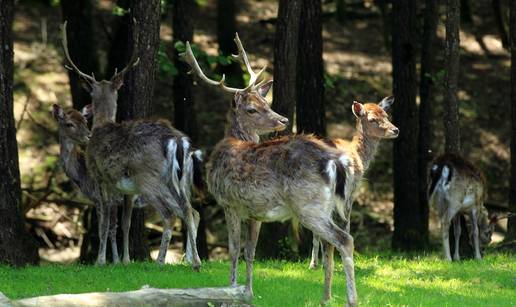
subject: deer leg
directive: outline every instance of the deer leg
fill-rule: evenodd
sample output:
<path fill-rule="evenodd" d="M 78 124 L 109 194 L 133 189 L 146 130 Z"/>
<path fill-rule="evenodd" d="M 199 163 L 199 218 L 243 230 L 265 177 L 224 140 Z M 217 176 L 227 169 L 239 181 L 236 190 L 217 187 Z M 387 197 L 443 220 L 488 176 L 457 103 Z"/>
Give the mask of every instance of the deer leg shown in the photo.
<path fill-rule="evenodd" d="M 340 252 L 343 263 L 346 276 L 347 296 L 347 300 L 348 306 L 357 306 L 357 296 L 355 283 L 353 253 L 354 246 L 353 239 L 351 235 L 334 224 L 331 216 L 316 214 L 316 210 L 313 210 L 313 206 L 303 206 L 307 211 L 301 213 L 300 220 L 303 225 L 318 235 L 324 241 L 334 246 Z M 325 293 L 324 302 L 329 299 L 326 294 L 332 294 L 328 284 L 325 284 Z M 327 267 L 331 266 L 329 262 L 326 266 Z M 306 216 L 302 214 L 306 212 Z"/>
<path fill-rule="evenodd" d="M 172 227 L 174 219 L 174 216 L 170 216 L 162 215 L 163 230 L 164 230 L 162 235 L 160 247 L 157 259 L 158 264 L 162 265 L 165 264 L 166 255 L 168 250 L 168 248 L 172 235 Z"/>
<path fill-rule="evenodd" d="M 461 220 L 460 222 L 461 216 L 462 215 L 458 214 L 453 218 L 454 235 L 455 241 L 455 247 L 453 259 L 457 261 L 460 260 L 459 249 L 460 244 L 461 228 Z"/>
<path fill-rule="evenodd" d="M 482 259 L 480 251 L 479 235 L 478 222 L 477 217 L 477 213 L 476 209 L 473 209 L 470 214 L 471 221 L 472 225 L 472 234 L 474 243 L 475 255 L 475 259 L 479 260 Z"/>
<path fill-rule="evenodd" d="M 253 263 L 255 255 L 255 252 L 260 230 L 261 226 L 261 222 L 254 220 L 249 220 L 247 224 L 247 235 L 245 249 L 244 253 L 246 261 L 246 290 L 252 298 L 253 294 Z"/>
<path fill-rule="evenodd" d="M 200 271 L 201 262 L 200 258 L 198 254 L 196 242 L 198 221 L 199 221 L 199 216 L 198 212 L 191 207 L 189 203 L 185 209 L 185 213 L 183 219 L 185 221 L 187 228 L 187 252 L 188 250 L 188 245 L 190 246 L 192 263 L 192 267 L 194 271 Z"/>
<path fill-rule="evenodd" d="M 240 252 L 240 246 L 241 224 L 241 220 L 238 214 L 235 210 L 228 208 L 224 208 L 225 213 L 226 223 L 228 231 L 228 242 L 229 252 L 231 260 L 230 281 L 230 286 L 237 287 L 237 270 L 238 260 Z"/>
<path fill-rule="evenodd" d="M 194 260 L 193 253 L 193 248 L 197 251 L 196 247 L 194 247 L 191 245 L 188 233 L 187 232 L 186 252 L 186 254 L 185 259 L 187 263 L 192 264 L 194 263 L 193 258 Z M 197 237 L 197 233 L 200 220 L 200 216 L 196 209 L 192 209 L 192 213 L 194 221 L 194 233 L 196 239 Z"/>
<path fill-rule="evenodd" d="M 325 274 L 324 287 L 325 291 L 323 299 L 324 301 L 328 301 L 331 298 L 332 282 L 334 266 L 334 246 L 326 242 L 322 242 L 323 248 L 323 257 L 324 259 L 323 263 Z"/>
<path fill-rule="evenodd" d="M 452 260 L 450 251 L 449 240 L 449 234 L 450 222 L 448 218 L 447 217 L 443 217 L 442 219 L 441 217 L 441 231 L 442 239 L 443 251 L 445 260 L 451 261 Z"/>
<path fill-rule="evenodd" d="M 116 234 L 117 230 L 118 208 L 117 204 L 111 205 L 110 212 L 109 236 L 112 250 L 112 260 L 114 264 L 119 264 L 120 260 L 118 253 L 117 241 Z"/>
<path fill-rule="evenodd" d="M 99 231 L 98 229 L 99 235 L 99 247 L 97 261 L 97 265 L 106 265 L 106 252 L 107 238 L 109 230 L 109 209 L 108 204 L 103 202 L 99 208 L 98 213 L 98 217 L 99 225 L 98 223 Z"/>
<path fill-rule="evenodd" d="M 313 235 L 312 244 L 311 260 L 310 262 L 309 269 L 316 269 L 318 265 L 319 253 L 320 241 L 318 237 L 314 234 L 311 235 Z"/>
<path fill-rule="evenodd" d="M 131 222 L 133 206 L 132 200 L 127 197 L 124 197 L 124 203 L 122 219 L 123 242 L 123 264 L 130 264 L 129 243 L 129 239 Z"/>

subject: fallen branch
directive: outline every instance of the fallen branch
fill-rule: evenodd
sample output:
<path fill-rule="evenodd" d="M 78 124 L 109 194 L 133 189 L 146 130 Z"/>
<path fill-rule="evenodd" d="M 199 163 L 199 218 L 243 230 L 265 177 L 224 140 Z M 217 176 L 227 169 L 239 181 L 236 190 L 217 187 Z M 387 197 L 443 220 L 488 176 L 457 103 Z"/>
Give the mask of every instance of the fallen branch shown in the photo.
<path fill-rule="evenodd" d="M 13 301 L 9 301 L 0 292 L 0 303 L 4 303 L 8 306 L 43 306 L 64 307 L 87 306 L 91 307 L 98 306 L 184 306 L 207 306 L 212 305 L 219 306 L 223 304 L 233 306 L 250 306 L 251 297 L 245 290 L 244 286 L 236 287 L 210 288 L 184 289 L 169 289 L 143 288 L 139 290 L 126 292 L 101 292 L 77 294 L 64 294 L 49 296 L 43 296 Z"/>

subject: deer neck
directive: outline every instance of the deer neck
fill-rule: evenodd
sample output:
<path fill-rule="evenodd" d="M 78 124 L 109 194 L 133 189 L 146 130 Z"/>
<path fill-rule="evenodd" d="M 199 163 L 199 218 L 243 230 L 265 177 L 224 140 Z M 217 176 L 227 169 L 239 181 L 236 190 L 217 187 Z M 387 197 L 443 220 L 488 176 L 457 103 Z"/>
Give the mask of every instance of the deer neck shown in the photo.
<path fill-rule="evenodd" d="M 70 139 L 64 136 L 60 136 L 60 159 L 63 166 L 68 177 L 78 184 L 86 175 L 81 173 L 81 169 L 85 169 L 81 166 L 81 161 L 85 160 L 80 158 L 82 158 L 82 153 L 78 149 L 77 145 Z"/>
<path fill-rule="evenodd" d="M 238 118 L 233 110 L 229 110 L 228 119 L 229 125 L 226 131 L 226 137 L 231 137 L 236 139 L 250 142 L 259 143 L 260 138 L 255 129 L 250 129 L 243 124 Z"/>
<path fill-rule="evenodd" d="M 368 169 L 370 163 L 373 159 L 376 153 L 377 149 L 380 139 L 369 135 L 364 132 L 360 123 L 357 123 L 357 131 L 354 136 L 352 142 L 351 147 L 361 162 L 362 166 L 361 175 Z"/>
<path fill-rule="evenodd" d="M 101 126 L 106 123 L 114 123 L 116 120 L 116 111 L 117 107 L 116 104 L 113 106 L 108 103 L 99 102 L 101 103 L 94 104 L 94 108 L 93 125 L 92 127 L 93 129 L 97 127 Z"/>

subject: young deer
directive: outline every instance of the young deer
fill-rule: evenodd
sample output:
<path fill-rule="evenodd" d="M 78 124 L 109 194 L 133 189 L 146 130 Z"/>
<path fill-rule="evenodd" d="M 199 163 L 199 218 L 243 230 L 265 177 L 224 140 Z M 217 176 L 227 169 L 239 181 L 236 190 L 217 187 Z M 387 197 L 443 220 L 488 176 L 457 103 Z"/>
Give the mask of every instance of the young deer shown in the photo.
<path fill-rule="evenodd" d="M 236 269 L 240 250 L 241 221 L 246 221 L 246 234 L 245 255 L 247 271 L 246 289 L 252 296 L 252 269 L 256 245 L 260 228 L 262 222 L 284 221 L 296 217 L 301 224 L 322 238 L 325 242 L 325 301 L 331 297 L 331 283 L 333 272 L 333 245 L 341 254 L 346 276 L 348 304 L 354 306 L 357 300 L 354 277 L 353 248 L 353 238 L 333 222 L 332 215 L 336 200 L 344 200 L 346 181 L 348 174 L 348 157 L 313 136 L 305 135 L 286 137 L 259 143 L 259 135 L 285 129 L 288 120 L 272 111 L 265 97 L 273 81 L 256 83 L 263 69 L 258 73 L 253 72 L 246 54 L 237 35 L 235 39 L 240 54 L 236 57 L 244 63 L 250 75 L 249 85 L 245 89 L 232 88 L 224 85 L 224 76 L 221 81 L 214 81 L 205 76 L 198 64 L 188 42 L 183 57 L 201 79 L 210 84 L 220 86 L 223 90 L 235 94 L 228 116 L 229 125 L 224 139 L 217 144 L 212 153 L 207 168 L 207 182 L 209 190 L 224 209 L 228 228 L 231 267 L 230 282 L 234 287 L 237 283 Z M 394 135 L 394 125 L 389 132 Z"/>
<path fill-rule="evenodd" d="M 100 204 L 101 218 L 113 207 L 113 196 L 119 193 L 127 195 L 140 195 L 146 203 L 151 203 L 161 216 L 165 230 L 162 237 L 158 261 L 163 264 L 172 232 L 172 223 L 176 215 L 184 220 L 188 228 L 187 260 L 191 260 L 194 270 L 199 270 L 201 264 L 196 247 L 196 234 L 200 216 L 190 205 L 190 189 L 194 183 L 200 184 L 201 156 L 200 151 L 194 150 L 188 137 L 172 127 L 167 120 L 137 120 L 115 123 L 118 89 L 122 86 L 124 74 L 139 61 L 134 53 L 126 67 L 121 72 L 116 72 L 110 80 L 96 81 L 93 75 L 88 75 L 80 71 L 71 59 L 67 48 L 66 27 L 65 22 L 62 33 L 62 41 L 65 55 L 72 68 L 86 81 L 86 86 L 92 98 L 93 125 L 91 138 L 86 151 L 86 162 L 87 170 L 100 192 Z M 103 217 L 99 222 L 100 249 L 97 263 L 105 264 L 106 239 L 110 221 Z M 124 236 L 124 247 L 129 238 Z M 130 207 L 127 219 L 130 223 Z"/>
<path fill-rule="evenodd" d="M 446 154 L 437 158 L 432 164 L 430 171 L 430 178 L 429 199 L 431 204 L 435 205 L 441 224 L 441 232 L 444 256 L 448 262 L 452 260 L 450 252 L 449 241 L 449 230 L 450 224 L 453 220 L 455 244 L 454 260 L 459 260 L 459 241 L 461 233 L 460 216 L 464 213 L 469 214 L 472 227 L 472 232 L 471 234 L 474 245 L 476 259 L 481 259 L 480 245 L 486 245 L 490 243 L 496 220 L 496 218 L 489 219 L 487 211 L 483 204 L 487 196 L 486 189 L 486 182 L 483 173 L 471 163 L 460 156 L 452 154 Z"/>
<path fill-rule="evenodd" d="M 394 97 L 390 96 L 383 99 L 378 105 L 373 103 L 367 103 L 363 105 L 357 102 L 353 104 L 352 111 L 357 120 L 356 125 L 356 132 L 351 142 L 338 138 L 326 140 L 326 143 L 343 153 L 347 158 L 347 165 L 348 176 L 346 179 L 346 183 L 344 200 L 336 202 L 336 208 L 341 218 L 346 224 L 346 231 L 350 234 L 350 216 L 353 200 L 353 195 L 356 189 L 374 156 L 381 139 L 397 137 L 398 132 L 397 128 L 393 128 L 386 113 L 394 102 Z M 318 261 L 319 247 L 321 243 L 318 237 L 314 235 L 310 266 L 311 270 L 317 267 Z"/>

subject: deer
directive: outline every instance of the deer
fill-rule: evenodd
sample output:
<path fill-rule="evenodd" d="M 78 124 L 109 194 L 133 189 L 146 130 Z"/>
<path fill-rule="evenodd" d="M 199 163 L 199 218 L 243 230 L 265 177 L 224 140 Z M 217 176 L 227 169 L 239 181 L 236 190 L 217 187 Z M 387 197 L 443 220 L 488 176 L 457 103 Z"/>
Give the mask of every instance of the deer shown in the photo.
<path fill-rule="evenodd" d="M 240 250 L 241 223 L 245 222 L 246 226 L 244 230 L 246 237 L 244 252 L 246 263 L 246 292 L 253 297 L 253 263 L 261 222 L 285 221 L 294 218 L 322 239 L 325 245 L 324 252 L 325 277 L 323 301 L 330 300 L 333 271 L 333 246 L 340 252 L 346 276 L 347 301 L 350 306 L 357 305 L 357 296 L 355 284 L 353 254 L 354 245 L 352 236 L 334 223 L 332 216 L 337 201 L 343 201 L 349 173 L 349 158 L 341 152 L 329 146 L 322 140 L 312 135 L 292 135 L 274 139 L 260 143 L 260 135 L 285 130 L 288 119 L 274 112 L 265 98 L 272 85 L 272 80 L 258 81 L 265 68 L 256 73 L 252 69 L 247 55 L 237 34 L 235 39 L 239 54 L 233 56 L 244 64 L 250 76 L 248 84 L 244 89 L 226 86 L 224 74 L 219 82 L 208 78 L 201 69 L 193 53 L 189 42 L 186 43 L 186 51 L 180 55 L 190 66 L 195 74 L 204 82 L 221 88 L 222 90 L 233 94 L 225 136 L 213 149 L 206 167 L 207 188 L 224 210 L 228 231 L 229 251 L 231 263 L 230 285 L 237 286 L 237 267 Z M 379 111 L 380 105 L 356 104 L 352 106 L 364 116 L 373 109 Z M 398 133 L 394 125 L 390 124 L 387 134 L 394 136 Z"/>
<path fill-rule="evenodd" d="M 59 160 L 66 174 L 85 196 L 91 200 L 97 207 L 100 200 L 100 195 L 98 189 L 96 189 L 93 178 L 89 177 L 86 169 L 85 154 L 80 147 L 88 144 L 91 133 L 87 125 L 87 120 L 79 111 L 72 109 L 65 110 L 57 104 L 54 104 L 52 114 L 58 125 L 58 129 L 60 149 Z M 115 264 L 120 262 L 116 239 L 117 215 L 117 208 L 115 205 L 109 213 L 110 224 L 109 233 L 109 237 L 112 249 L 112 260 Z M 124 234 L 128 230 L 127 225 L 123 225 Z M 100 211 L 96 211 L 99 215 L 99 220 L 105 217 L 100 217 Z M 130 255 L 124 255 L 124 259 L 128 258 Z"/>
<path fill-rule="evenodd" d="M 436 208 L 441 226 L 441 233 L 443 252 L 445 260 L 452 261 L 449 243 L 449 232 L 450 224 L 453 222 L 455 242 L 454 260 L 460 260 L 459 247 L 461 231 L 460 217 L 463 213 L 469 215 L 472 228 L 471 237 L 475 252 L 475 258 L 479 261 L 482 257 L 480 251 L 480 247 L 490 243 L 494 227 L 498 219 L 496 216 L 489 217 L 488 212 L 484 205 L 487 195 L 487 189 L 486 180 L 481 170 L 472 163 L 459 155 L 455 154 L 445 154 L 436 158 L 431 164 L 429 183 L 429 203 Z"/>
<path fill-rule="evenodd" d="M 120 71 L 116 70 L 110 80 L 97 81 L 93 74 L 89 75 L 81 71 L 72 60 L 68 51 L 68 47 L 65 22 L 62 27 L 62 42 L 64 53 L 70 69 L 75 71 L 84 81 L 84 87 L 90 94 L 92 98 L 91 108 L 85 109 L 86 115 L 93 116 L 92 134 L 86 149 L 86 168 L 100 194 L 99 208 L 101 212 L 99 224 L 100 248 L 97 264 L 101 265 L 105 264 L 106 240 L 110 222 L 106 215 L 114 205 L 114 196 L 118 194 L 129 195 L 140 195 L 141 199 L 155 208 L 163 221 L 164 230 L 157 259 L 158 263 L 163 264 L 172 234 L 172 223 L 177 215 L 185 222 L 188 231 L 187 250 L 187 261 L 192 262 L 192 268 L 196 271 L 200 270 L 201 262 L 197 252 L 196 243 L 197 228 L 199 221 L 199 214 L 190 205 L 190 191 L 193 185 L 202 188 L 202 152 L 193 147 L 189 138 L 184 134 L 171 126 L 170 122 L 164 119 L 150 120 L 131 120 L 120 123 L 115 123 L 118 91 L 123 84 L 124 74 L 139 63 L 139 59 L 134 51 L 127 65 Z M 128 237 L 124 236 L 124 247 L 128 245 Z M 127 217 L 130 223 L 130 207 Z"/>
<path fill-rule="evenodd" d="M 394 132 L 399 131 L 391 127 L 387 114 L 394 102 L 394 96 L 389 96 L 382 99 L 379 104 L 379 108 L 374 103 L 368 103 L 364 104 L 365 108 L 358 102 L 354 100 L 352 111 L 356 119 L 356 131 L 351 141 L 339 138 L 326 139 L 325 142 L 330 146 L 335 148 L 343 153 L 347 158 L 348 170 L 349 174 L 346 181 L 346 194 L 344 200 L 336 203 L 336 208 L 341 218 L 344 222 L 347 232 L 350 233 L 350 216 L 353 200 L 353 195 L 357 188 L 364 174 L 367 170 L 376 153 L 378 145 L 382 139 L 388 139 L 393 137 L 388 131 L 392 128 Z M 314 270 L 318 265 L 319 247 L 322 245 L 318 237 L 314 235 L 313 239 L 311 257 L 309 268 Z"/>

